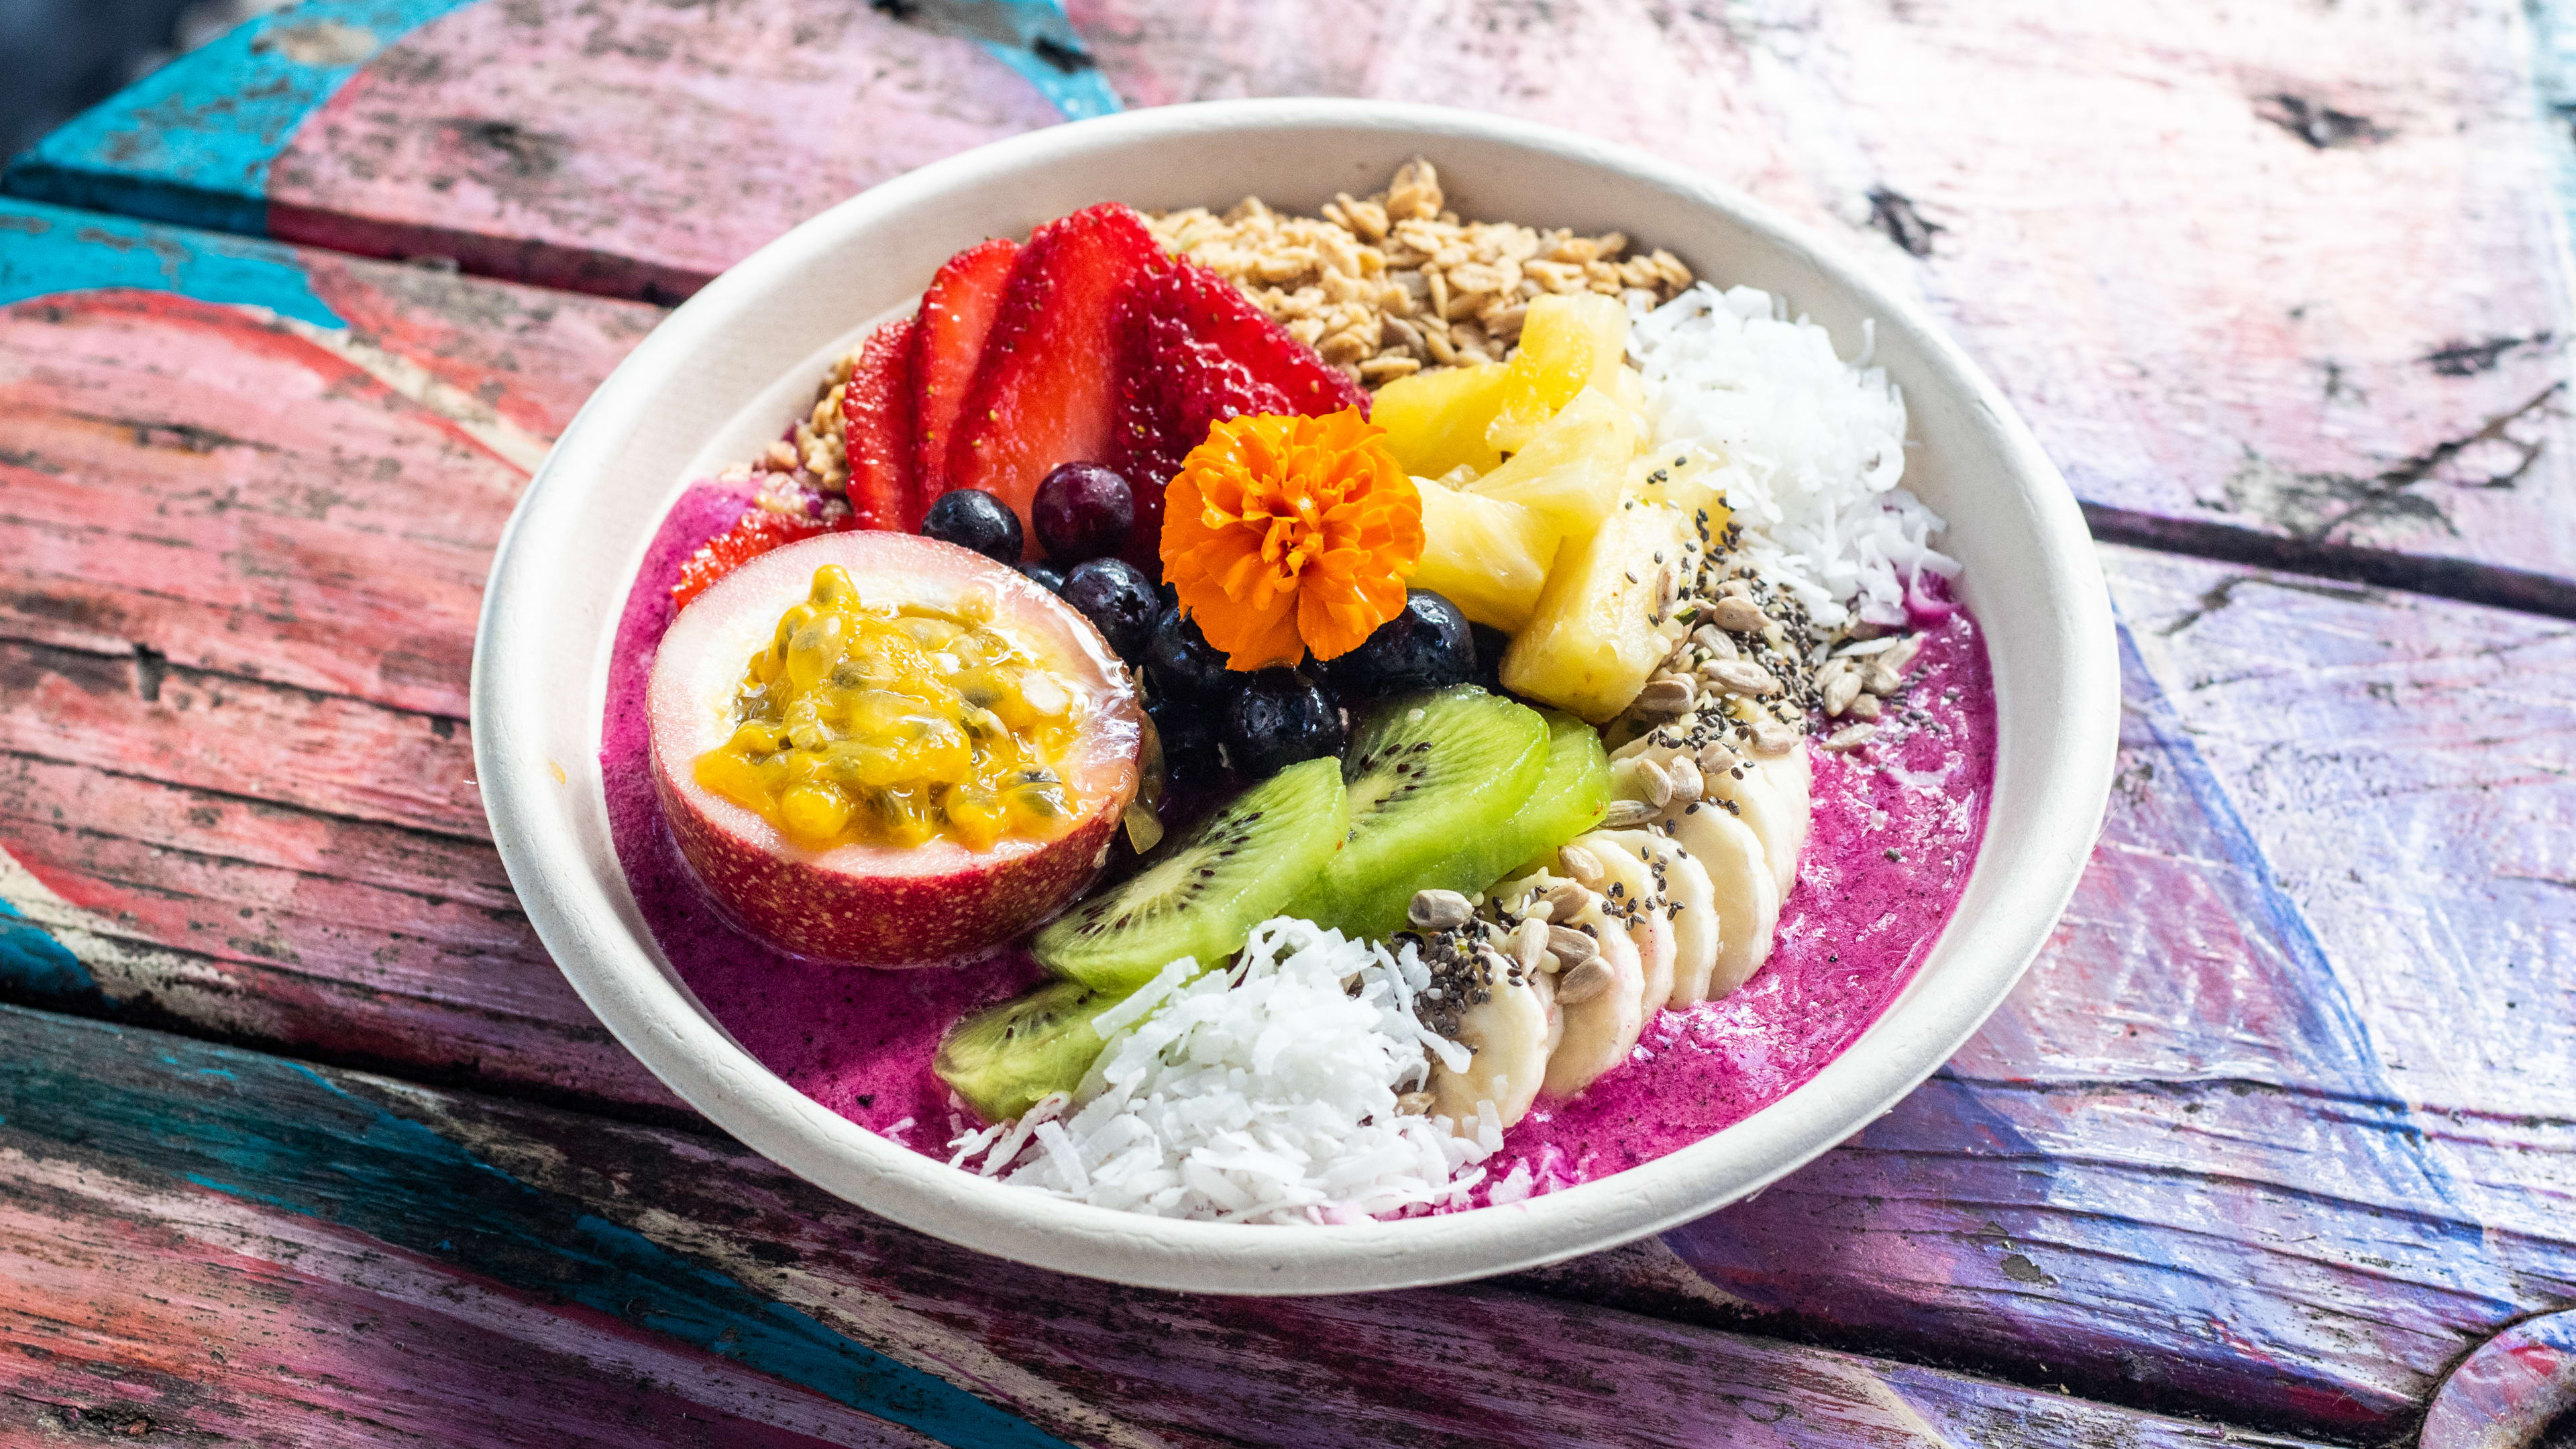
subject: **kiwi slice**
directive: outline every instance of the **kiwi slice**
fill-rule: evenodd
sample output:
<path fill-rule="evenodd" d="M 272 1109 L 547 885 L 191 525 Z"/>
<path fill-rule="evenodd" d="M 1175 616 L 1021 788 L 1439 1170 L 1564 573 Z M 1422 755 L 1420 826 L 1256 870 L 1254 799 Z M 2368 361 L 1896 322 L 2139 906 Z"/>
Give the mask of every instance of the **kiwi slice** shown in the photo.
<path fill-rule="evenodd" d="M 1315 878 L 1343 841 L 1349 817 L 1338 762 L 1326 757 L 1290 766 L 1238 796 L 1181 839 L 1164 845 L 1127 881 L 1079 905 L 1040 931 L 1031 944 L 1037 958 L 1057 974 L 1084 985 L 1122 995 L 1144 985 L 1173 960 L 1192 955 L 1204 966 L 1215 966 L 1239 950 L 1255 925 L 1274 916 Z"/>
<path fill-rule="evenodd" d="M 1342 765 L 1350 812 L 1349 838 L 1322 874 L 1290 911 L 1355 936 L 1383 938 L 1406 926 L 1406 906 L 1415 892 L 1429 887 L 1479 892 L 1515 860 L 1494 858 L 1497 831 L 1517 812 L 1539 781 L 1548 759 L 1549 726 L 1537 712 L 1469 685 L 1393 697 L 1370 709 Z"/>
<path fill-rule="evenodd" d="M 1548 739 L 1544 766 L 1537 785 L 1509 820 L 1493 834 L 1491 849 L 1479 852 L 1491 870 L 1486 883 L 1535 868 L 1558 847 L 1597 826 L 1615 792 L 1609 758 L 1599 731 L 1578 717 L 1546 709 Z"/>
<path fill-rule="evenodd" d="M 1016 1118 L 1049 1092 L 1074 1090 L 1091 1067 L 1105 1044 L 1092 1025 L 1093 1019 L 1114 1005 L 1118 997 L 1069 981 L 1058 981 L 964 1018 L 943 1037 L 933 1061 L 934 1072 L 989 1123 Z"/>

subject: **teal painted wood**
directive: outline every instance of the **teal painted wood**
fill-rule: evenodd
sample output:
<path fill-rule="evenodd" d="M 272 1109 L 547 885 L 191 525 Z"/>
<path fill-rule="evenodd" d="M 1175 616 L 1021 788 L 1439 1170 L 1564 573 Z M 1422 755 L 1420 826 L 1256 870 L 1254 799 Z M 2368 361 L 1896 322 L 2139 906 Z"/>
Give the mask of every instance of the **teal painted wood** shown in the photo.
<path fill-rule="evenodd" d="M 218 305 L 249 306 L 324 328 L 345 329 L 345 321 L 314 293 L 309 278 L 291 248 L 272 243 L 196 232 L 183 233 L 128 218 L 27 202 L 0 202 L 0 306 L 56 294 L 124 288 L 171 293 Z"/>
<path fill-rule="evenodd" d="M 111 1435 L 132 1426 L 303 1444 L 433 1442 L 445 1449 L 584 1441 L 594 1427 L 556 1417 L 556 1395 L 579 1394 L 624 1446 L 752 1442 L 750 1432 L 796 1430 L 809 1442 L 888 1442 L 855 1417 L 820 1415 L 811 1400 L 836 1401 L 956 1446 L 1048 1442 L 1186 1448 L 1607 1443 L 1801 1449 L 2180 1449 L 2188 1445 L 2295 1444 L 1923 1368 L 1663 1323 L 1489 1288 L 1300 1301 L 1185 1298 L 1055 1277 L 950 1248 L 868 1218 L 719 1138 L 651 1131 L 300 1065 L 168 1036 L 0 1008 L 0 1266 L 29 1313 L 1 1319 L 0 1422 L 19 1404 L 47 1404 Z M 473 1339 L 502 1354 L 485 1393 L 424 1403 L 450 1343 Z M 334 1423 L 341 1404 L 373 1422 Z M 763 1397 L 751 1373 L 786 1391 Z"/>
<path fill-rule="evenodd" d="M 2384 1045 L 2419 1019 L 2511 1041 L 2510 1061 L 2564 1062 L 2576 1047 L 2512 1006 L 2564 977 L 2566 913 L 2553 889 L 2571 818 L 2549 743 L 2576 731 L 2547 682 L 2576 676 L 2560 625 L 2116 548 L 2105 557 L 2136 634 L 2131 737 L 2109 839 L 2054 951 L 1954 1070 L 1853 1144 L 1743 1207 L 1634 1255 L 1554 1275 L 1557 1291 L 1660 1312 L 1705 1313 L 1714 1297 L 1786 1328 L 1955 1360 L 2125 1400 L 2309 1427 L 2397 1422 L 2464 1344 L 2566 1288 L 2567 1235 L 2550 1224 L 2575 1156 L 2549 1078 L 2470 1070 L 2420 1041 Z M 61 247 L 62 289 L 0 312 L 0 896 L 67 947 L 86 982 L 23 937 L 6 988 L 19 999 L 675 1122 L 688 1118 L 583 1011 L 531 938 L 486 843 L 462 728 L 465 649 L 486 552 L 523 474 L 490 443 L 495 418 L 542 442 L 656 314 L 649 308 L 20 206 L 0 244 Z M 2336 820 L 2359 888 L 2306 858 L 2316 817 Z M 2476 699 L 2481 732 L 2423 728 L 2441 698 Z M 312 297 L 340 327 L 285 315 L 278 297 Z M 260 286 L 191 295 L 239 261 Z M 482 436 L 459 430 L 463 398 L 488 410 Z"/>
<path fill-rule="evenodd" d="M 0 959 L 13 994 L 438 1077 L 469 1076 L 676 1117 L 686 1112 L 592 1020 L 535 948 L 483 833 L 463 725 L 471 636 L 484 569 L 510 503 L 550 437 L 660 314 L 654 309 L 19 203 L 0 203 L 0 575 L 1 815 L 12 821 L 0 895 L 69 949 L 86 981 L 15 925 L 0 925 Z M 158 881 L 136 897 L 109 882 Z"/>
<path fill-rule="evenodd" d="M 265 235 L 269 171 L 297 126 L 366 62 L 398 37 L 471 0 L 304 0 L 301 4 L 248 21 L 84 113 L 11 162 L 0 185 L 13 194 L 73 206 L 254 236 Z"/>
<path fill-rule="evenodd" d="M 289 154 L 299 134 L 360 71 L 377 65 L 419 78 L 450 60 L 438 51 L 405 46 L 406 38 L 475 0 L 306 0 L 288 9 L 261 16 L 163 67 L 47 137 L 0 173 L 0 191 L 33 200 L 252 236 L 276 235 L 398 256 L 465 253 L 483 261 L 490 249 L 458 245 L 432 224 L 358 248 L 360 216 L 320 217 L 295 182 L 300 170 Z M 855 22 L 885 39 L 920 33 L 941 36 L 930 48 L 977 45 L 1033 91 L 1051 115 L 1075 119 L 1115 112 L 1120 104 L 1056 0 L 923 0 L 887 10 L 905 22 L 862 15 Z M 759 59 L 775 45 L 757 33 L 765 19 L 732 5 L 676 20 L 684 33 L 713 24 L 744 32 L 740 48 L 723 46 L 719 84 L 759 86 Z M 561 127 L 446 118 L 436 125 L 463 126 L 467 138 L 491 138 L 523 174 L 561 141 Z M 651 267 L 612 269 L 630 281 L 614 285 L 600 269 L 571 269 L 610 290 L 673 299 L 703 281 L 706 270 L 676 274 Z M 852 140 L 861 148 L 882 147 L 914 164 L 938 152 L 910 153 L 900 120 L 882 117 Z M 562 21 L 577 29 L 568 58 L 600 68 L 596 11 L 585 6 Z M 669 137 L 674 149 L 727 149 L 727 137 L 701 134 Z M 564 267 L 484 268 L 534 280 L 562 280 Z M 783 37 L 790 46 L 807 42 L 813 25 L 803 19 Z M 954 109 L 941 97 L 928 97 L 931 111 Z M 1011 129 L 1042 120 L 1027 113 Z"/>

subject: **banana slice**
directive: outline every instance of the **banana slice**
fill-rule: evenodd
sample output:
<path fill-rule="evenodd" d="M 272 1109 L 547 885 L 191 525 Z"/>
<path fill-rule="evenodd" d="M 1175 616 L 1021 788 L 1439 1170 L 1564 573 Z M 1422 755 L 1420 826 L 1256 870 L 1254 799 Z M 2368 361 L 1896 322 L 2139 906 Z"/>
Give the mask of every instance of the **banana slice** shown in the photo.
<path fill-rule="evenodd" d="M 1600 831 L 1577 838 L 1576 843 L 1590 850 L 1620 889 L 1620 901 L 1629 908 L 1625 929 L 1639 956 L 1641 976 L 1640 1007 L 1648 1019 L 1670 1000 L 1677 957 L 1676 939 L 1663 909 L 1664 899 L 1644 850 L 1631 846 L 1620 836 L 1643 833 Z"/>
<path fill-rule="evenodd" d="M 1733 803 L 1736 816 L 1751 829 L 1762 846 L 1777 894 L 1785 897 L 1794 882 L 1799 854 L 1803 847 L 1809 824 L 1804 775 L 1803 747 L 1788 756 L 1746 763 L 1741 780 L 1730 770 L 1707 771 L 1703 778 L 1706 798 Z M 1704 805 L 1700 813 L 1727 813 L 1723 805 Z M 1776 762 L 1795 758 L 1801 764 L 1789 768 Z"/>
<path fill-rule="evenodd" d="M 1777 892 L 1785 897 L 1795 881 L 1797 862 L 1809 831 L 1811 811 L 1811 766 L 1803 743 L 1784 756 L 1746 758 L 1740 780 L 1732 770 L 1702 770 L 1704 800 L 1732 802 L 1734 811 L 1716 803 L 1704 804 L 1700 812 L 1732 813 L 1750 826 L 1763 845 Z M 1628 742 L 1612 752 L 1613 763 L 1641 756 L 1665 767 L 1685 751 L 1657 742 L 1651 733 Z"/>
<path fill-rule="evenodd" d="M 1705 806 L 1674 819 L 1674 839 L 1703 870 L 1712 887 L 1712 900 L 1719 937 L 1718 955 L 1702 999 L 1718 999 L 1737 989 L 1758 970 L 1771 952 L 1782 898 L 1763 845 L 1750 826 L 1721 808 Z"/>
<path fill-rule="evenodd" d="M 1554 999 L 1553 977 L 1534 972 L 1524 984 L 1514 986 L 1507 978 L 1494 981 L 1489 999 L 1463 1012 L 1457 1040 L 1474 1051 L 1467 1069 L 1456 1073 L 1435 1061 L 1430 1084 L 1433 1114 L 1448 1116 L 1454 1124 L 1467 1124 L 1476 1117 L 1480 1103 L 1492 1102 L 1502 1128 L 1508 1129 L 1525 1116 L 1547 1076 L 1550 1058 L 1564 1027 Z"/>
<path fill-rule="evenodd" d="M 1664 1006 L 1686 1006 L 1708 998 L 1710 977 L 1717 964 L 1722 937 L 1713 883 L 1703 864 L 1676 840 L 1650 831 L 1623 831 L 1610 834 L 1654 873 L 1667 907 L 1664 914 L 1674 940 L 1675 956 L 1672 987 Z"/>
<path fill-rule="evenodd" d="M 1645 1017 L 1641 1002 L 1643 983 L 1638 951 L 1626 932 L 1591 911 L 1577 917 L 1576 922 L 1592 924 L 1599 933 L 1600 954 L 1595 959 L 1603 962 L 1611 977 L 1607 988 L 1584 1002 L 1560 1004 L 1564 1025 L 1563 1038 L 1548 1061 L 1542 1090 L 1559 1098 L 1573 1095 L 1625 1060 L 1641 1035 Z"/>

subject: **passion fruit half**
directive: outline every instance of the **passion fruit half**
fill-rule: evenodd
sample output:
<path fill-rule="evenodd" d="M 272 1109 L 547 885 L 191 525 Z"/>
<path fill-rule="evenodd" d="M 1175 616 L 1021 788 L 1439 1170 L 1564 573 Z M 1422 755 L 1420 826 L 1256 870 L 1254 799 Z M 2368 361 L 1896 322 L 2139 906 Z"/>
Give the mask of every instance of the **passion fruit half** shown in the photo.
<path fill-rule="evenodd" d="M 880 967 L 947 964 L 1014 939 L 1054 914 L 1094 878 L 1139 783 L 1144 716 L 1129 676 L 1092 625 L 1039 584 L 974 552 L 918 536 L 874 531 L 826 534 L 773 551 L 729 574 L 685 608 L 660 642 L 647 694 L 655 783 L 680 851 L 719 905 L 747 932 L 799 957 Z"/>

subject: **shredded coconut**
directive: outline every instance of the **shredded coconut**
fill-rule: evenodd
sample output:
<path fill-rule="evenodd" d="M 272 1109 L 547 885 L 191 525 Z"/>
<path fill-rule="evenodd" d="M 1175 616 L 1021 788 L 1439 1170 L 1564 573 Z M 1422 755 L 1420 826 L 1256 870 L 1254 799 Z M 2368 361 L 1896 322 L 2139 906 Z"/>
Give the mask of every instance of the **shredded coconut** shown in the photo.
<path fill-rule="evenodd" d="M 1176 961 L 1143 990 L 1095 1020 L 1106 1047 L 1074 1095 L 1050 1094 L 1013 1123 L 961 1134 L 951 1145 L 960 1166 L 982 1152 L 979 1173 L 1101 1206 L 1164 1216 L 1263 1223 L 1349 1222 L 1438 1205 L 1465 1206 L 1501 1136 L 1490 1106 L 1468 1125 L 1399 1109 L 1398 1096 L 1428 1081 L 1433 1052 L 1464 1066 L 1464 1050 L 1432 1033 L 1415 1014 L 1415 997 L 1432 979 L 1409 942 L 1399 952 L 1284 916 L 1257 926 L 1232 969 L 1200 974 L 1195 960 Z"/>
<path fill-rule="evenodd" d="M 1804 603 L 1813 622 L 1830 631 L 1857 617 L 1882 626 L 1907 623 L 1906 597 L 1924 572 L 1955 578 L 1960 566 L 1929 543 L 1944 521 L 1900 484 L 1907 420 L 1902 397 L 1876 366 L 1840 359 L 1826 330 L 1802 317 L 1791 320 L 1784 301 L 1757 289 L 1699 284 L 1657 308 L 1636 306 L 1628 350 L 1644 376 L 1656 447 L 1702 450 L 1719 464 L 1712 476 L 1746 533 L 1745 550 L 1757 567 Z"/>

